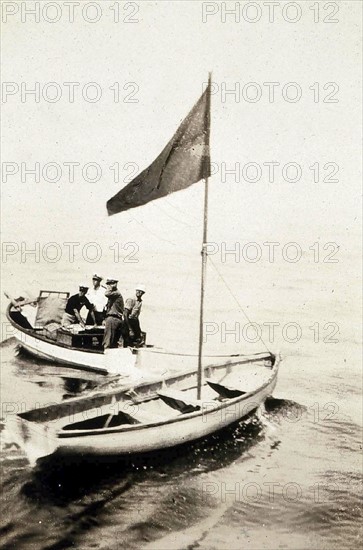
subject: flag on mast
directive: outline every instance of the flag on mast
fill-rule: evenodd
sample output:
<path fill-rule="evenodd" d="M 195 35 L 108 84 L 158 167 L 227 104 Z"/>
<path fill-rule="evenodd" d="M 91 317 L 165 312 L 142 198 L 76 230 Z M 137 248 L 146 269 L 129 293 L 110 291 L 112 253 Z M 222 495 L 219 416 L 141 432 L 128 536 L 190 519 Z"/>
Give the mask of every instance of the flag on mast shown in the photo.
<path fill-rule="evenodd" d="M 195 105 L 181 124 L 172 138 L 161 153 L 149 167 L 144 170 L 133 180 L 107 202 L 108 215 L 112 215 L 136 207 L 141 206 L 149 202 L 186 188 L 202 179 L 210 176 L 210 158 L 209 143 L 210 121 L 210 93 L 211 83 L 209 78 L 208 86 Z"/>

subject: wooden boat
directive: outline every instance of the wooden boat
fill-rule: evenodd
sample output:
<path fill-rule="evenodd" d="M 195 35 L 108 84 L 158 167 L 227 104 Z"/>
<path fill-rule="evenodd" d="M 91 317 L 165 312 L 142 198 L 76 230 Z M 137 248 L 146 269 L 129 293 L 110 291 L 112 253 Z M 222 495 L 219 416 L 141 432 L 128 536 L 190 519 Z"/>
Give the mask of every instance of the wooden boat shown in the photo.
<path fill-rule="evenodd" d="M 196 368 L 161 379 L 136 384 L 132 390 L 114 389 L 68 400 L 60 404 L 39 408 L 9 417 L 8 424 L 18 444 L 23 447 L 31 464 L 35 464 L 38 459 L 50 455 L 68 455 L 103 456 L 118 455 L 125 456 L 165 449 L 198 440 L 239 421 L 258 408 L 272 392 L 276 384 L 279 360 L 272 354 L 262 353 L 251 356 L 236 356 L 205 368 L 203 373 L 204 383 L 202 388 L 203 398 L 198 400 L 198 374 Z"/>
<path fill-rule="evenodd" d="M 83 330 L 76 332 L 67 331 L 60 326 L 66 302 L 69 296 L 69 292 L 47 291 L 41 290 L 37 302 L 37 311 L 34 326 L 28 327 L 27 320 L 18 312 L 13 312 L 13 306 L 10 302 L 7 308 L 6 316 L 14 331 L 12 335 L 16 338 L 18 345 L 32 355 L 48 362 L 62 364 L 82 370 L 103 374 L 123 374 L 135 365 L 137 348 L 118 348 L 105 354 L 102 347 L 103 327 L 87 327 Z"/>

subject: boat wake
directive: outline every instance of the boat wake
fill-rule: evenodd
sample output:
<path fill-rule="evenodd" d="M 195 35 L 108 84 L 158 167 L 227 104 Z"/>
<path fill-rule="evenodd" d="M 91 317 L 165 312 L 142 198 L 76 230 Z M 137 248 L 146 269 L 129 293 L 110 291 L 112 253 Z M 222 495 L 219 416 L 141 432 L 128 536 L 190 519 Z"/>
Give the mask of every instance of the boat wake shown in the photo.
<path fill-rule="evenodd" d="M 247 457 L 255 463 L 258 456 L 265 452 L 260 448 L 258 453 L 253 453 L 252 447 L 259 445 L 267 447 L 265 451 L 269 455 L 277 450 L 281 442 L 279 426 L 293 410 L 304 411 L 305 407 L 293 401 L 270 397 L 255 415 L 252 425 L 259 426 L 252 445 L 245 447 L 243 452 L 233 461 L 228 465 L 221 466 L 217 476 L 209 477 L 210 481 L 204 483 L 212 489 L 214 485 L 219 486 L 224 485 L 230 487 L 232 492 L 235 485 L 240 483 L 241 477 L 241 464 Z M 208 542 L 205 540 L 211 531 L 222 522 L 235 503 L 232 499 L 221 499 L 218 493 L 217 498 L 213 503 L 213 498 L 207 499 L 204 503 L 203 507 L 208 513 L 207 517 L 196 518 L 192 526 L 169 533 L 162 537 L 156 538 L 142 547 L 146 550 L 183 550 L 187 548 L 191 550 L 199 548 L 209 547 Z M 257 466 L 250 466 L 246 473 L 246 480 L 250 479 L 250 474 Z M 154 518 L 150 518 L 149 522 L 153 523 Z M 239 482 L 232 483 L 236 478 Z"/>
<path fill-rule="evenodd" d="M 264 412 L 263 417 L 268 420 L 268 419 L 272 419 L 280 424 L 282 421 L 287 420 L 291 422 L 294 417 L 300 418 L 302 413 L 306 411 L 307 407 L 295 401 L 290 400 L 286 399 L 282 399 L 273 397 L 268 397 L 265 401 L 263 407 Z"/>
<path fill-rule="evenodd" d="M 3 340 L 0 343 L 0 348 L 3 349 L 12 348 L 12 349 L 16 348 L 18 343 L 15 337 L 10 337 Z"/>

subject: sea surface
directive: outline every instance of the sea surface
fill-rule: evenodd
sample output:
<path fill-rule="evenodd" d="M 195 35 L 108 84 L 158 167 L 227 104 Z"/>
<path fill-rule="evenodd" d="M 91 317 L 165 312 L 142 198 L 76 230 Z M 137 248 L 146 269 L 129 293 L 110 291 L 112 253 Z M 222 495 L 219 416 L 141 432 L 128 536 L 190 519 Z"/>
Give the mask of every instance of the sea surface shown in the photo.
<path fill-rule="evenodd" d="M 299 263 L 291 263 L 280 257 L 272 262 L 265 257 L 254 263 L 234 258 L 222 262 L 216 255 L 213 260 L 228 284 L 227 289 L 211 265 L 208 272 L 206 320 L 213 335 L 207 339 L 206 350 L 218 353 L 241 351 L 247 353 L 268 348 L 281 353 L 282 359 L 277 386 L 272 397 L 255 417 L 203 442 L 142 461 L 53 461 L 31 468 L 23 452 L 12 440 L 6 426 L 6 418 L 18 411 L 48 403 L 54 403 L 94 389 L 107 381 L 104 376 L 83 373 L 38 361 L 19 352 L 4 318 L 1 351 L 2 418 L 1 461 L 1 548 L 18 550 L 117 549 L 275 550 L 280 549 L 304 550 L 359 549 L 362 543 L 361 516 L 362 439 L 359 278 L 348 269 L 357 259 L 355 252 L 344 246 L 339 250 L 338 263 L 316 262 L 307 245 Z M 196 350 L 198 325 L 199 256 L 165 251 L 161 257 L 141 250 L 138 265 L 122 263 L 122 278 L 127 282 L 128 290 L 120 283 L 123 292 L 130 292 L 134 278 L 148 282 L 141 324 L 148 334 L 148 342 L 174 350 Z M 35 293 L 42 287 L 75 291 L 80 277 L 79 264 L 23 263 L 15 259 L 3 265 L 3 277 L 18 294 L 25 288 Z M 245 315 L 261 326 L 263 343 L 241 333 L 247 322 Z M 84 264 L 83 273 L 103 270 L 105 266 Z M 266 323 L 278 323 L 272 336 L 268 331 Z M 243 307 L 245 314 L 237 306 L 238 301 Z"/>

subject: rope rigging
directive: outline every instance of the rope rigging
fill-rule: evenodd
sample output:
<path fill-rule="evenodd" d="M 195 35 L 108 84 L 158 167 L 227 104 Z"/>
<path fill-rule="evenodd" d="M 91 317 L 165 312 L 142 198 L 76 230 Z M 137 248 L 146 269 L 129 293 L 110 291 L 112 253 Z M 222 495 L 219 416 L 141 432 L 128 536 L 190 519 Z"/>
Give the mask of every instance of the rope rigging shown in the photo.
<path fill-rule="evenodd" d="M 209 261 L 224 284 L 232 297 L 247 320 L 250 324 L 254 324 L 249 318 L 230 287 L 209 255 L 207 255 L 207 257 Z M 268 352 L 271 353 L 270 349 L 268 347 L 264 341 L 261 334 L 259 339 L 262 343 Z"/>

